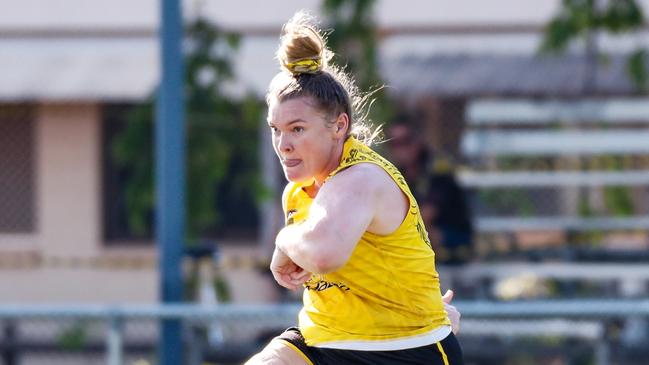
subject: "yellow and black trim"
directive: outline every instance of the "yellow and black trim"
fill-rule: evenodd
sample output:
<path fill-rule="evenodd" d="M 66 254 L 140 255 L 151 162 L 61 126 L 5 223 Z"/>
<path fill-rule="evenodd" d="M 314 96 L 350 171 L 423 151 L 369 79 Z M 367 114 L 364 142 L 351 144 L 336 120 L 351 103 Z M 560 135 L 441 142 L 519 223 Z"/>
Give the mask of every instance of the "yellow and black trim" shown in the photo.
<path fill-rule="evenodd" d="M 442 342 L 437 342 L 436 345 L 441 355 L 442 359 L 444 365 L 449 365 L 448 357 L 447 356 L 445 352 L 441 343 Z"/>

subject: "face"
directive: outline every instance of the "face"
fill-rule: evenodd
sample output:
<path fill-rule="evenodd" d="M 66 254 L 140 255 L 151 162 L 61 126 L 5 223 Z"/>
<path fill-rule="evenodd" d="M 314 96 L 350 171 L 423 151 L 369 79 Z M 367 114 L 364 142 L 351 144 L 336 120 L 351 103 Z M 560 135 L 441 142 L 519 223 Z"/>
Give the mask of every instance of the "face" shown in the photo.
<path fill-rule="evenodd" d="M 268 123 L 272 131 L 272 139 L 274 149 L 281 162 L 286 178 L 293 182 L 305 182 L 315 178 L 320 183 L 338 166 L 347 127 L 345 114 L 341 114 L 334 123 L 322 112 L 316 108 L 310 98 L 303 97 L 280 102 L 272 102 L 269 107 Z M 342 122 L 338 120 L 342 118 Z"/>
<path fill-rule="evenodd" d="M 405 125 L 398 124 L 389 128 L 388 133 L 388 143 L 392 158 L 395 164 L 400 166 L 407 165 L 416 161 L 420 148 L 420 146 L 413 137 L 412 132 L 409 127 Z"/>

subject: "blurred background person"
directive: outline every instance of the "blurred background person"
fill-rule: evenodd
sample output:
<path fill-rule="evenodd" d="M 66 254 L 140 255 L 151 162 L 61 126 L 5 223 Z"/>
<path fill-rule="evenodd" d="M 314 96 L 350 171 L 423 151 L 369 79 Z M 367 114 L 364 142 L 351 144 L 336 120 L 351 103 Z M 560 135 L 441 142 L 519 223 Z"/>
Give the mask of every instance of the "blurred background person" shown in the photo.
<path fill-rule="evenodd" d="M 440 263 L 447 264 L 461 264 L 471 259 L 473 242 L 473 230 L 471 216 L 464 191 L 457 182 L 452 165 L 447 159 L 437 158 L 419 137 L 413 125 L 411 116 L 402 114 L 390 126 L 387 130 L 389 152 L 393 162 L 402 172 L 407 182 L 420 205 L 421 212 L 434 249 Z"/>

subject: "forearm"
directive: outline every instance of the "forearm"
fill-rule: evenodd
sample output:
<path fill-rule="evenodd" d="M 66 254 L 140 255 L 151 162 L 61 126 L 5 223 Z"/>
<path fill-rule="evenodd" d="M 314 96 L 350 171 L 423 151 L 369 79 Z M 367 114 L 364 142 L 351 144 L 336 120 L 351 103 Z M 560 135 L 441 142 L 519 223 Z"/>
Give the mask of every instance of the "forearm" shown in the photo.
<path fill-rule="evenodd" d="M 281 230 L 276 239 L 276 246 L 290 258 L 293 262 L 302 268 L 311 272 L 320 274 L 335 271 L 344 265 L 351 256 L 357 244 L 375 216 L 375 199 L 378 199 L 377 186 L 371 183 L 381 178 L 389 179 L 388 183 L 395 184 L 380 167 L 372 165 L 363 167 L 353 167 L 341 172 L 332 178 L 319 190 L 318 194 L 308 209 L 308 217 L 300 223 L 290 225 Z"/>
<path fill-rule="evenodd" d="M 288 256 L 295 264 L 308 271 L 315 273 L 324 273 L 332 271 L 339 267 L 336 259 L 332 253 L 328 252 L 326 243 L 319 239 L 315 233 L 304 225 L 300 224 L 296 224 L 287 226 L 280 231 L 276 238 L 276 247 Z"/>

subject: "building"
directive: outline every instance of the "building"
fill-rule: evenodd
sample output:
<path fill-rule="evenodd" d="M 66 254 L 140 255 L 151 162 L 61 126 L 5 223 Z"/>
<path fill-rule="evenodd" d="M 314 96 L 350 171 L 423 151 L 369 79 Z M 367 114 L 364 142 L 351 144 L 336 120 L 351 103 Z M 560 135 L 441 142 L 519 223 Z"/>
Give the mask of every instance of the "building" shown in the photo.
<path fill-rule="evenodd" d="M 154 302 L 158 299 L 156 246 L 129 242 L 111 242 L 106 239 L 106 163 L 106 123 L 110 123 L 115 106 L 140 103 L 152 93 L 159 75 L 157 34 L 158 14 L 157 1 L 96 0 L 90 1 L 0 0 L 0 137 L 0 289 L 3 302 Z M 439 0 L 378 1 L 376 15 L 382 31 L 381 60 L 388 85 L 416 94 L 404 102 L 439 105 L 455 114 L 446 118 L 464 119 L 466 97 L 500 94 L 534 97 L 552 92 L 557 84 L 547 83 L 546 73 L 531 73 L 539 67 L 555 68 L 529 58 L 537 49 L 543 25 L 555 13 L 560 0 L 531 1 L 499 0 L 487 2 Z M 185 1 L 185 16 L 190 19 L 200 13 L 227 28 L 242 33 L 241 62 L 236 65 L 239 82 L 231 87 L 234 94 L 249 89 L 261 95 L 276 69 L 273 57 L 281 24 L 299 8 L 318 10 L 319 0 L 272 2 L 257 0 L 242 2 L 206 1 Z M 498 72 L 508 62 L 529 80 L 498 84 Z M 635 40 L 602 38 L 602 48 L 624 52 L 635 45 Z M 268 291 L 236 291 L 234 300 L 253 301 L 264 297 Z M 257 273 L 240 274 L 241 287 L 252 287 L 262 279 Z M 605 84 L 624 94 L 628 92 L 628 84 L 617 82 Z M 558 75 L 575 73 L 570 62 L 560 64 Z M 247 242 L 241 252 L 256 250 L 255 243 Z M 641 1 L 648 10 L 649 1 Z M 582 83 L 576 79 L 576 91 Z"/>

